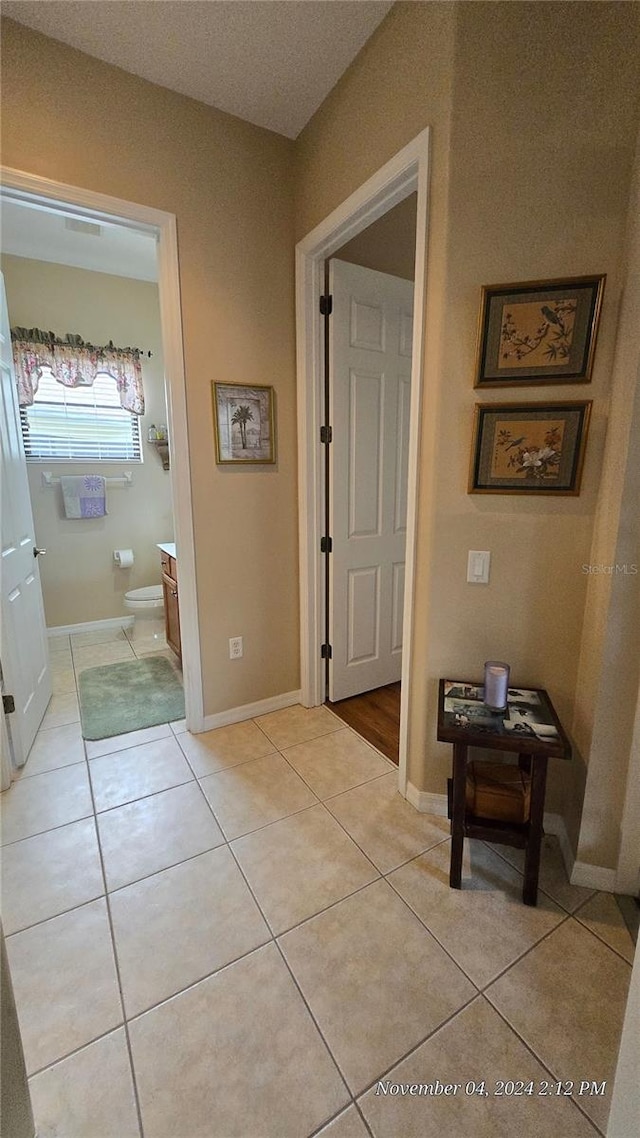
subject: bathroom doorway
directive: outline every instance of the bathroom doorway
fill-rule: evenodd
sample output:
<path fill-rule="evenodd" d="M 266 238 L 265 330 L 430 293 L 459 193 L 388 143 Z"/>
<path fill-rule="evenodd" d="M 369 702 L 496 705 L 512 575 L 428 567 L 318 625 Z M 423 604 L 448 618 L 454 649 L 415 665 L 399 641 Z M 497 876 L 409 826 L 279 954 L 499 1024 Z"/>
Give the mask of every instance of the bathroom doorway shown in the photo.
<path fill-rule="evenodd" d="M 3 266 L 12 328 L 22 328 L 25 336 L 54 333 L 56 339 L 123 350 L 139 349 L 144 405 L 118 423 L 112 395 L 120 389 L 107 374 L 68 389 L 42 368 L 37 400 L 20 410 L 22 434 L 27 444 L 27 467 L 38 546 L 48 550 L 40 562 L 53 677 L 53 698 L 43 721 L 44 727 L 76 722 L 78 677 L 91 667 L 154 659 L 165 662 L 180 679 L 185 661 L 188 724 L 197 730 L 202 717 L 191 530 L 190 498 L 181 477 L 168 469 L 175 431 L 186 441 L 179 317 L 174 219 L 151 210 L 61 186 L 75 201 L 52 199 L 50 182 L 44 198 L 36 178 L 25 192 L 23 175 L 8 172 L 3 193 Z M 104 478 L 105 501 L 75 513 L 60 479 L 74 475 Z M 174 360 L 165 370 L 173 377 L 169 402 L 164 388 L 166 344 Z M 170 596 L 170 642 L 165 635 L 164 597 Z M 181 507 L 182 541 L 174 528 L 174 503 Z M 177 573 L 179 546 L 181 573 Z"/>

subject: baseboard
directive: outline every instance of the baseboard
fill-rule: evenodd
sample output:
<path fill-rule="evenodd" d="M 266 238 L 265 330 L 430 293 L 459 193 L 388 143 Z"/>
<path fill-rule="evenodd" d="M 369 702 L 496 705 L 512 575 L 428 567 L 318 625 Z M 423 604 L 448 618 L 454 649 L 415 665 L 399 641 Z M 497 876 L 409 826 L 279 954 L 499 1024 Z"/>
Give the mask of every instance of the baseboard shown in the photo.
<path fill-rule="evenodd" d="M 292 706 L 301 702 L 302 694 L 300 690 L 286 693 L 250 704 L 244 705 L 204 717 L 202 731 L 206 731 L 250 719 Z"/>
<path fill-rule="evenodd" d="M 438 794 L 429 792 L 421 791 L 410 782 L 407 782 L 406 795 L 407 800 L 420 812 L 428 813 L 434 815 L 445 817 L 447 816 L 447 798 L 446 794 Z"/>
<path fill-rule="evenodd" d="M 564 819 L 560 814 L 545 814 L 544 823 L 546 832 L 557 836 L 562 854 L 568 878 L 572 885 L 608 892 L 614 892 L 616 884 L 616 870 L 583 862 L 576 860 L 568 835 Z"/>
<path fill-rule="evenodd" d="M 553 835 L 557 837 L 559 844 L 568 879 L 571 881 L 575 862 L 575 855 L 569 839 L 564 818 L 561 814 L 545 812 L 544 819 L 544 827 L 545 833 Z"/>
<path fill-rule="evenodd" d="M 612 884 L 604 884 L 598 883 L 615 879 L 614 872 L 576 862 L 569 838 L 564 819 L 561 815 L 554 813 L 545 813 L 544 820 L 545 833 L 557 836 L 568 877 L 572 884 L 583 884 L 603 890 L 612 890 Z M 418 811 L 442 817 L 447 817 L 448 804 L 446 795 L 422 791 L 408 781 L 406 798 Z M 587 880 L 587 871 L 592 871 L 591 875 L 597 883 Z M 586 879 L 577 880 L 576 872 Z"/>
<path fill-rule="evenodd" d="M 105 630 L 121 627 L 129 627 L 133 625 L 134 616 L 123 616 L 62 626 L 56 626 L 47 628 L 47 635 L 51 638 L 77 633 Z"/>
<path fill-rule="evenodd" d="M 594 865 L 575 860 L 570 880 L 573 885 L 594 889 L 606 892 L 614 892 L 616 884 L 616 870 Z"/>

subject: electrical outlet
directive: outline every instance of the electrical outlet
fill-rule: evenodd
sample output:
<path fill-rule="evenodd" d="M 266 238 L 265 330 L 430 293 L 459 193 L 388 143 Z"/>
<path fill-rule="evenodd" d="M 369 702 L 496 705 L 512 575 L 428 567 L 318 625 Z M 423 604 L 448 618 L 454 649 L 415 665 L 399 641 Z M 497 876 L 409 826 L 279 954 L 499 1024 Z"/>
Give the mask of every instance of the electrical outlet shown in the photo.
<path fill-rule="evenodd" d="M 243 639 L 240 635 L 239 637 L 234 637 L 229 639 L 229 655 L 230 659 L 238 659 L 243 657 Z"/>

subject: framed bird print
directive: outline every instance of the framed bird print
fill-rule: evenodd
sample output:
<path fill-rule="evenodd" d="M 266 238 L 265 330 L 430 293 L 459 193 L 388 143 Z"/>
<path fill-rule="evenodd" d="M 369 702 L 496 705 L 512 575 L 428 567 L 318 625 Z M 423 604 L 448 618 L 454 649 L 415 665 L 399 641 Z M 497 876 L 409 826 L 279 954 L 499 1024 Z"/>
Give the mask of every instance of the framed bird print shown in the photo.
<path fill-rule="evenodd" d="M 562 496 L 579 494 L 592 401 L 533 403 L 476 404 L 474 435 L 468 493 L 548 494 Z"/>
<path fill-rule="evenodd" d="M 488 387 L 589 383 L 591 377 L 600 313 L 606 276 L 594 276 L 483 287 L 479 322 L 475 388 Z"/>

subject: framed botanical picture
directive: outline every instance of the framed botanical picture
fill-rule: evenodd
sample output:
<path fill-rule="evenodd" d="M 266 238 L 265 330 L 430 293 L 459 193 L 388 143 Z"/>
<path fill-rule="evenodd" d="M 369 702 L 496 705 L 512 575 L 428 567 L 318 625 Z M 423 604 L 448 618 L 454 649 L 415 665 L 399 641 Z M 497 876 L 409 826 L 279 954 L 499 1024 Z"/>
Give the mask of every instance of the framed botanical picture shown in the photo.
<path fill-rule="evenodd" d="M 559 496 L 579 494 L 592 401 L 576 402 L 477 404 L 469 484 L 469 493 L 555 494 Z"/>
<path fill-rule="evenodd" d="M 275 436 L 274 388 L 267 386 L 232 384 L 216 382 L 212 383 L 216 450 L 216 463 L 221 464 L 272 463 L 276 462 Z"/>
<path fill-rule="evenodd" d="M 590 382 L 600 313 L 606 276 L 597 276 L 490 286 L 483 287 L 479 325 L 475 387 L 487 387 L 579 383 Z"/>

